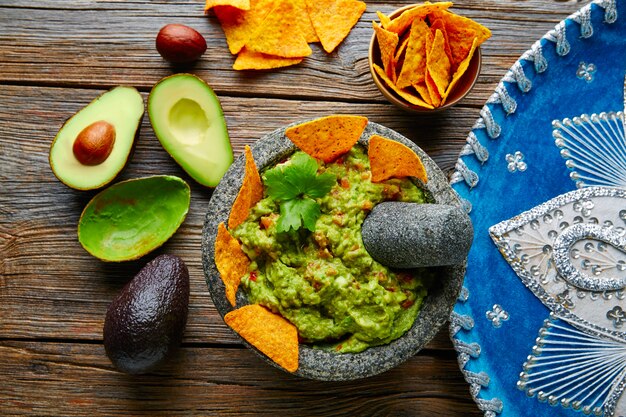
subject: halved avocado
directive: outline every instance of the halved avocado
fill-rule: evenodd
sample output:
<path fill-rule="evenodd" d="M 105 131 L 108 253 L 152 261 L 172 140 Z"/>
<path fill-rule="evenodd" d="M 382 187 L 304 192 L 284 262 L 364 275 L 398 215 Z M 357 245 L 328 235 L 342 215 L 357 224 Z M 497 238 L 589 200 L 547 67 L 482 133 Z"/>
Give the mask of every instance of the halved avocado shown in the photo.
<path fill-rule="evenodd" d="M 233 153 L 224 116 L 219 100 L 211 88 L 202 80 L 194 75 L 182 73 L 164 78 L 153 87 L 148 100 L 148 112 L 151 123 L 157 137 L 164 148 L 185 171 L 197 182 L 208 187 L 215 187 L 233 161 Z"/>
<path fill-rule="evenodd" d="M 81 215 L 78 227 L 78 238 L 82 246 L 92 255 L 102 260 L 118 262 L 136 259 L 159 247 L 173 235 L 185 219 L 190 205 L 190 189 L 187 183 L 179 177 L 163 175 L 135 179 L 119 182 L 98 193 L 87 205 Z"/>
<path fill-rule="evenodd" d="M 144 102 L 140 94 L 135 88 L 119 86 L 104 93 L 74 115 L 62 126 L 51 145 L 49 157 L 49 162 L 53 172 L 58 179 L 69 187 L 81 190 L 97 189 L 111 182 L 126 165 L 131 154 L 134 142 L 138 134 L 144 112 Z M 95 158 L 82 157 L 84 150 L 103 153 L 111 152 Z M 101 149 L 104 141 L 109 149 Z M 107 140 L 102 140 L 98 143 L 105 135 Z M 111 144 L 111 134 L 114 138 Z M 80 140 L 87 138 L 87 142 Z M 82 147 L 76 145 L 87 144 Z"/>

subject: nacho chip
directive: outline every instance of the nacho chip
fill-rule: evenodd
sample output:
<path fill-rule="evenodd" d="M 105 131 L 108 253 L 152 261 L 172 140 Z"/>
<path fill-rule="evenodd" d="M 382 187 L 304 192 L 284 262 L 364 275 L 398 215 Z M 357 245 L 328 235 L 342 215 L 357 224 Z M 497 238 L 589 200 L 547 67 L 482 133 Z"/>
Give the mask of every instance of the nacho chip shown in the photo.
<path fill-rule="evenodd" d="M 366 3 L 356 0 L 306 0 L 307 8 L 312 23 L 324 49 L 328 53 L 332 52 L 343 40 L 349 33 L 352 28 L 358 21 L 366 8 Z"/>
<path fill-rule="evenodd" d="M 437 86 L 434 81 L 430 73 L 427 68 L 425 75 L 425 82 L 431 101 L 432 105 L 435 107 L 440 107 L 442 100 L 441 95 L 439 94 Z"/>
<path fill-rule="evenodd" d="M 450 47 L 447 33 L 443 19 L 437 18 L 438 19 L 431 20 L 430 29 L 434 36 L 436 34 L 436 30 L 440 30 L 442 32 L 444 39 L 444 49 L 451 63 L 452 61 L 452 56 Z"/>
<path fill-rule="evenodd" d="M 387 31 L 375 22 L 372 22 L 381 54 L 381 59 L 385 72 L 389 78 L 394 79 L 395 77 L 395 58 L 394 54 L 399 41 L 399 36 L 395 33 Z"/>
<path fill-rule="evenodd" d="M 446 91 L 442 97 L 442 105 L 443 105 L 456 85 L 467 70 L 475 52 L 478 44 L 478 38 L 475 38 L 473 42 L 470 50 L 467 57 L 460 63 L 456 71 L 453 76 L 451 81 Z"/>
<path fill-rule="evenodd" d="M 215 262 L 221 278 L 225 286 L 226 297 L 233 307 L 236 305 L 236 293 L 242 277 L 248 272 L 250 261 L 246 254 L 242 250 L 239 241 L 232 236 L 225 227 L 224 223 L 218 224 L 218 231 L 215 243 Z"/>
<path fill-rule="evenodd" d="M 233 65 L 233 69 L 238 70 L 259 70 L 279 68 L 298 64 L 302 62 L 303 58 L 287 58 L 264 54 L 263 53 L 251 52 L 244 47 L 239 53 Z"/>
<path fill-rule="evenodd" d="M 273 8 L 275 3 L 271 0 L 250 0 L 250 10 L 241 10 L 231 6 L 218 6 L 213 9 L 220 23 L 225 34 L 229 49 L 232 54 L 237 54 L 251 38 L 255 37 L 263 21 Z"/>
<path fill-rule="evenodd" d="M 395 53 L 394 58 L 397 66 L 398 62 L 405 51 L 406 51 L 409 40 L 409 36 L 405 36 L 400 39 L 399 44 L 400 45 L 397 49 Z"/>
<path fill-rule="evenodd" d="M 250 148 L 247 144 L 245 150 L 245 169 L 241 187 L 237 196 L 232 206 L 228 221 L 228 226 L 231 230 L 243 223 L 248 216 L 252 207 L 263 197 L 263 185 Z"/>
<path fill-rule="evenodd" d="M 445 92 L 450 80 L 451 62 L 446 54 L 444 45 L 445 41 L 443 34 L 440 30 L 436 30 L 431 49 L 427 54 L 427 59 L 426 66 L 429 73 L 437 88 L 439 95 L 442 96 Z"/>
<path fill-rule="evenodd" d="M 425 102 L 432 106 L 432 102 L 428 90 L 424 80 L 424 82 L 416 84 L 413 85 L 413 87 L 418 93 Z"/>
<path fill-rule="evenodd" d="M 415 19 L 411 26 L 405 59 L 398 77 L 397 84 L 398 88 L 404 88 L 414 84 L 423 82 L 427 59 L 426 46 L 432 36 L 427 24 L 421 19 Z"/>
<path fill-rule="evenodd" d="M 285 131 L 285 135 L 297 146 L 302 150 L 314 158 L 322 160 L 325 162 L 331 162 L 341 155 L 349 151 L 358 140 L 366 126 L 368 121 L 366 117 L 345 115 L 333 115 L 324 117 L 300 124 L 289 128 Z"/>
<path fill-rule="evenodd" d="M 305 0 L 289 0 L 294 4 L 296 15 L 300 29 L 307 43 L 319 42 L 319 39 L 314 29 L 310 18 L 307 9 Z"/>
<path fill-rule="evenodd" d="M 452 63 L 455 67 L 466 58 L 471 50 L 474 39 L 477 38 L 477 47 L 490 37 L 491 33 L 489 29 L 468 18 L 444 11 L 440 14 L 444 20 L 450 48 L 452 56 Z"/>
<path fill-rule="evenodd" d="M 288 1 L 280 1 L 275 7 L 267 16 L 263 22 L 255 37 L 251 38 L 245 45 L 250 52 L 264 53 L 281 57 L 292 58 L 304 57 L 310 55 L 312 51 L 302 33 L 301 28 L 296 16 L 296 11 L 294 5 Z"/>
<path fill-rule="evenodd" d="M 416 18 L 423 19 L 429 14 L 439 10 L 445 10 L 452 6 L 452 2 L 439 2 L 435 3 L 425 3 L 405 11 L 399 16 L 393 19 L 386 28 L 388 30 L 396 33 L 401 34 L 410 27 L 412 23 Z"/>
<path fill-rule="evenodd" d="M 413 94 L 406 90 L 398 88 L 386 75 L 384 71 L 379 65 L 373 64 L 373 68 L 381 79 L 397 94 L 405 100 L 411 104 L 429 109 L 433 109 L 434 107 L 426 102 L 416 95 Z"/>
<path fill-rule="evenodd" d="M 386 29 L 389 24 L 391 21 L 391 19 L 386 15 L 379 11 L 376 12 L 376 13 L 380 21 L 381 26 Z"/>
<path fill-rule="evenodd" d="M 261 305 L 256 304 L 244 306 L 228 313 L 224 317 L 225 322 L 229 326 L 248 342 L 283 368 L 290 372 L 295 372 L 298 368 L 299 350 L 297 329 L 294 325 L 281 316 L 271 312 Z"/>
<path fill-rule="evenodd" d="M 205 13 L 209 11 L 212 8 L 218 6 L 231 6 L 238 9 L 243 10 L 250 10 L 250 0 L 205 0 Z"/>
<path fill-rule="evenodd" d="M 415 152 L 403 144 L 399 142 L 376 135 L 374 135 L 369 139 L 368 152 L 368 156 L 370 160 L 371 174 L 371 182 L 380 182 L 392 178 L 401 178 L 410 176 L 415 177 L 426 183 L 428 180 L 425 168 L 421 160 Z"/>

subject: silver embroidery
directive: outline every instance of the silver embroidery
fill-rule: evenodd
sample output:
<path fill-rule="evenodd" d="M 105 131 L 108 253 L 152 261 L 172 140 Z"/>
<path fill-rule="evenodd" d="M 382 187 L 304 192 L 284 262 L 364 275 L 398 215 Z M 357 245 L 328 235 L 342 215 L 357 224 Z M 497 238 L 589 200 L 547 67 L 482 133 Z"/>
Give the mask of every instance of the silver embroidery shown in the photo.
<path fill-rule="evenodd" d="M 576 72 L 576 76 L 581 79 L 589 83 L 593 81 L 593 78 L 596 71 L 596 67 L 593 63 L 587 64 L 584 62 L 580 62 Z"/>
<path fill-rule="evenodd" d="M 503 321 L 507 321 L 509 318 L 509 313 L 502 308 L 499 304 L 495 304 L 492 309 L 486 312 L 486 317 L 491 321 L 493 326 L 497 328 L 501 327 Z"/>
<path fill-rule="evenodd" d="M 522 172 L 526 171 L 528 165 L 523 161 L 524 155 L 519 151 L 517 151 L 513 154 L 507 154 L 505 157 L 507 163 L 507 167 L 508 171 L 512 173 L 517 171 Z"/>

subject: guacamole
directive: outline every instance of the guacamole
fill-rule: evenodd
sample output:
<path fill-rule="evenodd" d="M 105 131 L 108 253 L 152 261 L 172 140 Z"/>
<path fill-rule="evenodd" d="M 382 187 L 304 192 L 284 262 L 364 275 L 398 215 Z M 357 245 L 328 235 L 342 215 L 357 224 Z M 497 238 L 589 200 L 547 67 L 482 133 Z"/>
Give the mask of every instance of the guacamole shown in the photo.
<path fill-rule="evenodd" d="M 425 192 L 408 179 L 394 179 L 372 184 L 367 152 L 357 144 L 351 151 L 335 162 L 321 165 L 317 173 L 328 172 L 336 176 L 337 182 L 326 196 L 317 199 L 322 211 L 313 232 L 303 229 L 277 233 L 276 222 L 280 214 L 279 204 L 267 195 L 253 207 L 246 221 L 231 232 L 242 244 L 242 248 L 252 261 L 249 273 L 242 278 L 242 285 L 251 303 L 258 303 L 280 314 L 296 326 L 302 341 L 341 352 L 359 352 L 371 346 L 386 344 L 404 334 L 412 325 L 418 314 L 426 289 L 422 279 L 413 273 L 393 271 L 372 259 L 363 246 L 361 235 L 361 225 L 370 210 L 380 202 L 388 200 L 424 202 L 428 199 Z"/>

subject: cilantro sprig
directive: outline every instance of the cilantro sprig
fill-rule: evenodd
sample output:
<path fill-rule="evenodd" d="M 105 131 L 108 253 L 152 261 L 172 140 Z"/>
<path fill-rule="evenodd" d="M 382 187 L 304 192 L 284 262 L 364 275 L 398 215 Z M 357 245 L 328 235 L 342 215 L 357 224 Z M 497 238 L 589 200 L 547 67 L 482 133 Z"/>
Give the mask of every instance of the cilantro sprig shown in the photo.
<path fill-rule="evenodd" d="M 325 196 L 336 183 L 336 176 L 330 173 L 317 174 L 318 165 L 315 159 L 302 152 L 296 152 L 289 163 L 272 168 L 265 173 L 264 180 L 268 195 L 280 203 L 280 216 L 277 222 L 277 232 L 286 232 L 292 229 L 297 230 L 303 226 L 310 231 L 314 231 L 316 222 L 321 214 L 320 207 L 316 199 Z"/>

